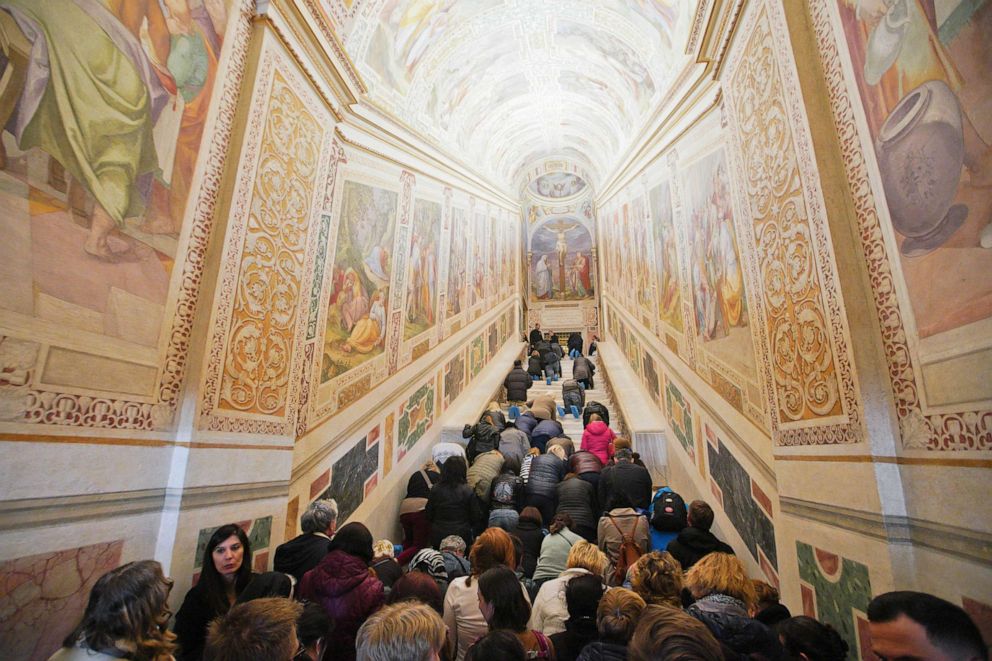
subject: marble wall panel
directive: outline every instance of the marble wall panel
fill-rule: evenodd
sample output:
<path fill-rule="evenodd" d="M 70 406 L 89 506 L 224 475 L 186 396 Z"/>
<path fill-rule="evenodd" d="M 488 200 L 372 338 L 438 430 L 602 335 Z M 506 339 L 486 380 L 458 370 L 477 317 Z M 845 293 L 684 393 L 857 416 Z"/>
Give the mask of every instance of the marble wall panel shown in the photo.
<path fill-rule="evenodd" d="M 104 574 L 120 564 L 125 540 L 108 542 L 18 558 L 0 563 L 0 647 L 3 651 L 4 658 L 21 661 L 44 661 L 60 647 L 63 639 L 70 633 L 82 617 L 93 585 Z"/>
<path fill-rule="evenodd" d="M 666 378 L 665 385 L 665 392 L 666 416 L 677 440 L 690 459 L 691 463 L 696 464 L 696 457 L 693 414 L 691 404 L 682 392 L 670 378 Z"/>
<path fill-rule="evenodd" d="M 864 659 L 876 658 L 870 651 L 870 642 L 865 636 L 867 629 L 866 610 L 872 595 L 868 566 L 797 540 L 796 544 L 802 595 L 803 613 L 832 626 L 848 644 L 850 653 Z"/>
<path fill-rule="evenodd" d="M 331 482 L 327 489 L 320 495 L 320 499 L 334 498 L 338 505 L 339 525 L 343 525 L 358 507 L 377 485 L 378 479 L 381 427 L 377 425 L 363 437 L 357 440 L 354 445 L 335 461 L 331 469 Z"/>
<path fill-rule="evenodd" d="M 396 447 L 398 462 L 406 455 L 434 423 L 436 414 L 435 401 L 435 383 L 433 378 L 417 389 L 398 410 L 398 427 Z"/>
<path fill-rule="evenodd" d="M 740 535 L 756 562 L 760 564 L 760 554 L 764 555 L 774 569 L 778 571 L 778 557 L 775 535 L 775 529 L 771 516 L 772 504 L 724 442 L 716 436 L 714 431 L 706 425 L 708 465 L 709 475 L 721 492 L 724 512 Z"/>

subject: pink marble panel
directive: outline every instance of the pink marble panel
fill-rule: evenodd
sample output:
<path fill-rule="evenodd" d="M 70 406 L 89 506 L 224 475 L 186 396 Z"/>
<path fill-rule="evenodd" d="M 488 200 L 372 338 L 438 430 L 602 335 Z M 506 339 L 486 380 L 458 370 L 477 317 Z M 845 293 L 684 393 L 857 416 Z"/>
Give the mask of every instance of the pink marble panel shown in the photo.
<path fill-rule="evenodd" d="M 12 661 L 44 661 L 60 647 L 62 641 L 78 623 L 85 608 L 91 589 L 100 576 L 120 564 L 124 539 L 13 559 L 0 563 L 0 648 L 3 658 Z"/>

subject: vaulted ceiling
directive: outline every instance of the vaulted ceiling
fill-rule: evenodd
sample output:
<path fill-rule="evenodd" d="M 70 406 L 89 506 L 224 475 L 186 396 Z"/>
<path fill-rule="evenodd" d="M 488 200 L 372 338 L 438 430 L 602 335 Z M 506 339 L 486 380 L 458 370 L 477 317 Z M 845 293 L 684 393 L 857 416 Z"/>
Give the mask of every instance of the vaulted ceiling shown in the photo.
<path fill-rule="evenodd" d="M 684 60 L 685 43 L 694 0 L 351 0 L 323 0 L 336 20 L 347 51 L 365 80 L 371 100 L 502 186 L 519 190 L 527 169 L 548 158 L 564 159 L 588 171 L 593 185 L 612 169 L 657 106 Z"/>

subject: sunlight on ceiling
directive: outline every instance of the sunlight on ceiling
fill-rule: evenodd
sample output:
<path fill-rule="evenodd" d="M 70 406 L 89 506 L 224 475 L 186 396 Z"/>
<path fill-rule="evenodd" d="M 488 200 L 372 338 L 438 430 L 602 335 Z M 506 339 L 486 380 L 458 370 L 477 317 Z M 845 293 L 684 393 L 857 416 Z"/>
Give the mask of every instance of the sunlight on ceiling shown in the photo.
<path fill-rule="evenodd" d="M 322 0 L 367 85 L 371 100 L 501 185 L 515 189 L 522 187 L 521 174 L 534 164 L 548 158 L 564 159 L 587 170 L 593 185 L 616 165 L 685 61 L 684 49 L 692 13 L 689 0 Z"/>

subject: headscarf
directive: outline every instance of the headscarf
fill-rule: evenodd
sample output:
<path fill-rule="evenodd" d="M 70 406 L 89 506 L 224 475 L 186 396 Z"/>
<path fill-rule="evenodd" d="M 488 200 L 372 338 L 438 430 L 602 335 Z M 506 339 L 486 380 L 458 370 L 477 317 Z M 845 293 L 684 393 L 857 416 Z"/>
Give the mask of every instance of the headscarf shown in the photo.
<path fill-rule="evenodd" d="M 410 561 L 409 567 L 410 571 L 420 571 L 429 575 L 436 581 L 448 581 L 448 576 L 442 554 L 437 550 L 430 548 L 424 548 L 417 552 Z"/>

